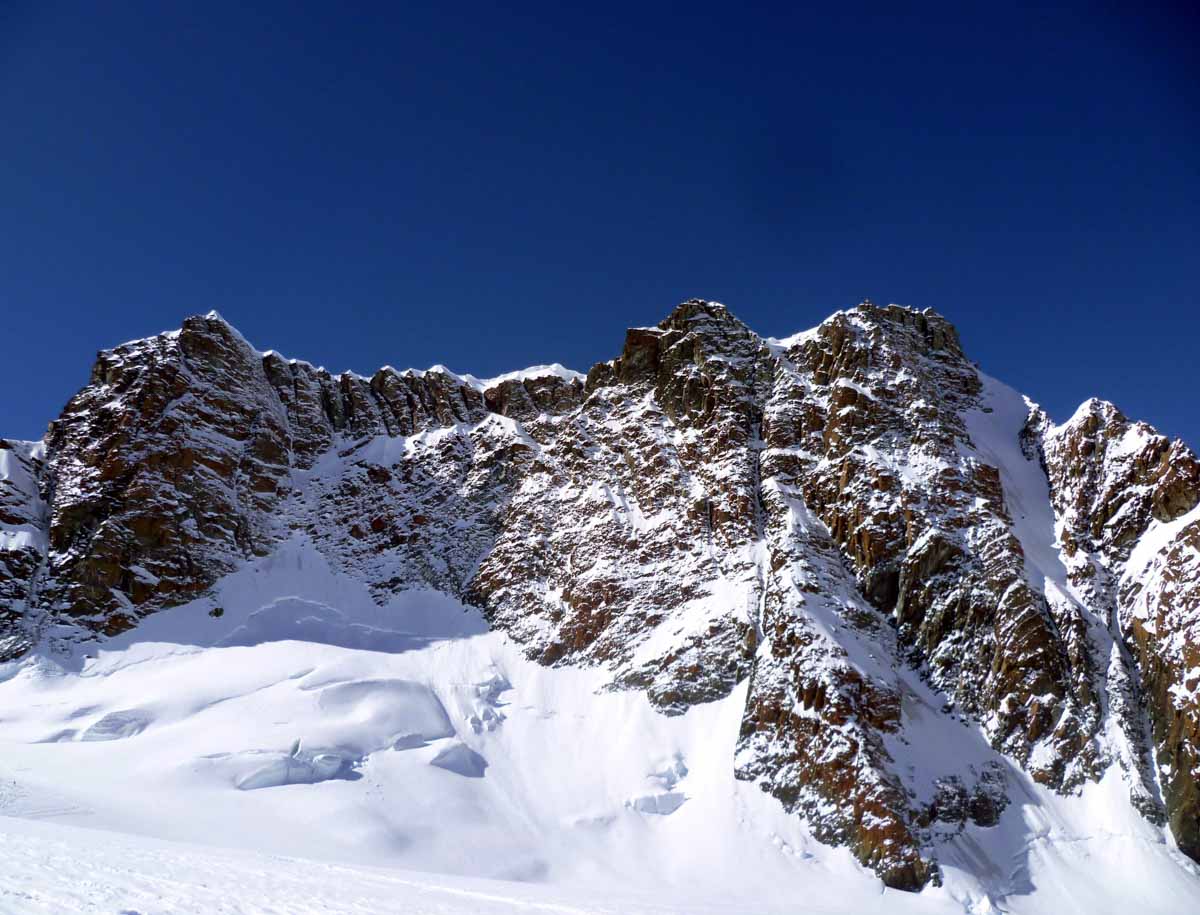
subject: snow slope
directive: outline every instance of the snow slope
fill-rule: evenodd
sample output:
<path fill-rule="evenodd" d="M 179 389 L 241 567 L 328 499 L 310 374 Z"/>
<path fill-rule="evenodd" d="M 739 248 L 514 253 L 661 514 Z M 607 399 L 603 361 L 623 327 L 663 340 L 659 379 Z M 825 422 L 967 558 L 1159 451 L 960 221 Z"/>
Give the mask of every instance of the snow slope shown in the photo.
<path fill-rule="evenodd" d="M 0 913 L 114 912 L 123 915 L 155 915 L 166 912 L 245 913 L 288 915 L 401 912 L 407 915 L 522 915 L 528 913 L 619 915 L 665 915 L 674 909 L 660 901 L 615 893 L 600 901 L 595 895 L 536 886 L 310 861 L 252 852 L 236 852 L 122 834 L 11 819 L 0 821 Z M 699 915 L 729 913 L 737 908 L 703 903 L 689 910 Z"/>
<path fill-rule="evenodd" d="M 384 608 L 375 606 L 365 586 L 335 571 L 299 536 L 277 553 L 246 566 L 220 583 L 214 596 L 152 616 L 132 632 L 61 663 L 41 654 L 0 669 L 0 911 L 459 912 L 1007 912 L 1200 911 L 1200 884 L 1156 830 L 1131 811 L 1115 773 L 1077 798 L 1055 796 L 1010 767 L 1011 804 L 997 829 L 969 827 L 940 852 L 947 884 L 915 895 L 885 889 L 844 850 L 820 845 L 768 795 L 733 777 L 732 757 L 746 689 L 673 718 L 656 713 L 642 693 L 602 691 L 602 670 L 545 667 L 526 660 L 517 646 L 445 596 L 409 591 Z M 929 717 L 941 753 L 977 752 L 978 733 Z"/>

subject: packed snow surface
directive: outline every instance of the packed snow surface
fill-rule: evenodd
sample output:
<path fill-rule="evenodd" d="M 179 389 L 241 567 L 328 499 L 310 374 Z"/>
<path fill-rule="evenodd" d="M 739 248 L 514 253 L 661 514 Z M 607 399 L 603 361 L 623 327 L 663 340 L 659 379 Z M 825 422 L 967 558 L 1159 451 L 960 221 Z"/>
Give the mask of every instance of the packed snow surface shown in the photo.
<path fill-rule="evenodd" d="M 257 852 L 235 851 L 47 823 L 9 819 L 0 824 L 0 912 L 42 913 L 93 912 L 146 915 L 164 912 L 245 913 L 260 915 L 363 915 L 367 913 L 403 913 L 407 915 L 583 915 L 666 915 L 678 911 L 660 897 L 632 894 L 618 890 L 603 895 L 548 886 L 457 877 L 283 857 Z M 692 903 L 688 910 L 696 915 L 730 915 L 741 910 L 736 904 Z M 790 910 L 776 907 L 758 910 L 765 915 Z"/>
<path fill-rule="evenodd" d="M 973 827 L 938 849 L 946 884 L 914 895 L 886 889 L 845 850 L 819 844 L 768 795 L 733 778 L 732 758 L 747 688 L 673 718 L 656 713 L 642 693 L 602 691 L 604 671 L 539 667 L 475 614 L 444 595 L 412 590 L 379 608 L 362 584 L 335 572 L 301 536 L 223 580 L 211 596 L 147 618 L 137 629 L 74 657 L 38 655 L 0 667 L 0 912 L 241 912 L 570 913 L 1171 912 L 1200 911 L 1200 882 L 1162 833 L 1131 810 L 1118 772 L 1074 798 L 1048 793 L 1013 766 L 1007 774 L 1011 803 L 996 828 Z M 936 745 L 893 751 L 967 756 L 978 751 L 979 733 L 963 724 L 931 729 Z"/>

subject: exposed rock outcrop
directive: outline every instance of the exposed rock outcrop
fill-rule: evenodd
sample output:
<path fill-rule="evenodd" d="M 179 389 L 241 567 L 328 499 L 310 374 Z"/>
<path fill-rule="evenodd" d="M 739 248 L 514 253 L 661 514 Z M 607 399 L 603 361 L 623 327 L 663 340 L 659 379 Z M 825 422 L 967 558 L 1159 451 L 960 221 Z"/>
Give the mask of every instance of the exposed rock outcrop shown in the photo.
<path fill-rule="evenodd" d="M 36 641 L 36 620 L 40 616 L 36 594 L 45 556 L 48 525 L 47 508 L 40 490 L 44 467 L 41 444 L 0 439 L 0 663 L 18 657 L 31 649 Z"/>
<path fill-rule="evenodd" d="M 734 771 L 806 818 L 820 840 L 848 846 L 889 885 L 913 890 L 938 877 L 937 837 L 999 821 L 1008 799 L 998 760 L 1006 756 L 1050 789 L 1069 792 L 1118 764 L 1142 813 L 1169 822 L 1182 850 L 1200 860 L 1200 468 L 1190 450 L 1122 417 L 1111 405 L 1091 401 L 1064 427 L 979 371 L 965 356 L 954 328 L 937 313 L 864 303 L 788 340 L 763 339 L 718 304 L 691 299 L 654 327 L 630 329 L 620 355 L 580 376 L 554 365 L 485 381 L 439 369 L 338 375 L 252 347 L 216 314 L 186 319 L 181 329 L 100 353 L 90 379 L 38 444 L 0 442 L 0 659 L 129 630 L 143 615 L 190 600 L 249 558 L 271 553 L 286 537 L 308 537 L 337 569 L 357 577 L 381 600 L 414 586 L 439 589 L 475 604 L 540 663 L 602 665 L 613 689 L 641 689 L 664 714 L 675 715 L 748 684 Z M 980 764 L 915 773 L 898 759 L 935 719 L 976 729 Z"/>
<path fill-rule="evenodd" d="M 1142 763 L 1150 798 L 1139 805 L 1152 808 L 1155 773 L 1161 785 L 1161 802 L 1181 850 L 1200 861 L 1200 507 L 1200 460 L 1180 441 L 1170 441 L 1143 423 L 1130 422 L 1111 404 L 1093 399 L 1082 405 L 1070 421 L 1045 436 L 1044 458 L 1059 519 L 1064 558 L 1073 584 L 1105 615 L 1121 649 L 1132 655 L 1139 677 L 1131 678 L 1130 689 L 1138 698 L 1126 704 L 1126 719 L 1134 717 L 1141 702 L 1148 706 L 1152 727 L 1153 760 Z M 1122 725 L 1136 733 L 1136 723 L 1126 720 Z"/>

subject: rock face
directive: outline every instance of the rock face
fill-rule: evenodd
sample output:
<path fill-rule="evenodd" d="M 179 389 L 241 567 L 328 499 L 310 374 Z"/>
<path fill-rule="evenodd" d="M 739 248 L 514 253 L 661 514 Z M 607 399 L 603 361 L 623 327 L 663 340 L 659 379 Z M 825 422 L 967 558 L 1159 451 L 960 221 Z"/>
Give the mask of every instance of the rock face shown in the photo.
<path fill-rule="evenodd" d="M 719 304 L 690 300 L 655 327 L 628 330 L 621 355 L 581 376 L 553 365 L 485 381 L 439 369 L 342 376 L 254 349 L 216 314 L 187 319 L 180 330 L 100 353 L 90 380 L 38 444 L 0 442 L 0 661 L 128 630 L 144 615 L 194 598 L 244 561 L 296 536 L 309 538 L 334 566 L 361 579 L 380 600 L 408 587 L 432 587 L 471 603 L 544 665 L 602 665 L 614 689 L 638 689 L 670 716 L 748 685 L 734 771 L 806 818 L 819 840 L 846 845 L 889 885 L 913 890 L 938 877 L 937 839 L 966 825 L 994 826 L 1008 802 L 1001 759 L 1007 758 L 1049 788 L 1068 793 L 1117 765 L 1139 811 L 1170 826 L 1182 850 L 1200 861 L 1200 464 L 1190 451 L 1094 400 L 1058 428 L 1033 404 L 979 372 L 963 353 L 955 329 L 937 313 L 864 303 L 788 340 L 762 339 Z M 935 739 L 937 727 L 974 728 L 981 752 L 969 766 L 906 765 L 913 744 Z"/>
<path fill-rule="evenodd" d="M 0 440 L 0 662 L 18 657 L 32 648 L 36 640 L 34 619 L 37 615 L 37 587 L 44 562 L 48 524 L 46 503 L 42 496 L 40 484 L 43 473 L 43 447 L 39 444 Z"/>
<path fill-rule="evenodd" d="M 1072 583 L 1106 619 L 1135 663 L 1152 722 L 1152 739 L 1143 739 L 1143 749 L 1152 744 L 1154 761 L 1167 817 L 1181 850 L 1200 860 L 1200 460 L 1181 442 L 1168 440 L 1143 423 L 1131 423 L 1113 405 L 1092 399 L 1083 405 L 1071 420 L 1045 437 L 1043 454 L 1061 527 L 1064 560 Z"/>

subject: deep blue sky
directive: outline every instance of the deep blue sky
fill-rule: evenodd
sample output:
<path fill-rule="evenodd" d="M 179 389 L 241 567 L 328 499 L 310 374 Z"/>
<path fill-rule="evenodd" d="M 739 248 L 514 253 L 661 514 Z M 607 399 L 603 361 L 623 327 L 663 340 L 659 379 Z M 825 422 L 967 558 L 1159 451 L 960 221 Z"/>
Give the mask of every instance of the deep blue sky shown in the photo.
<path fill-rule="evenodd" d="M 1060 420 L 1093 393 L 1200 446 L 1200 296 L 1200 29 L 1188 7 L 1136 10 L 1137 3 L 1036 9 L 958 3 L 908 16 L 898 3 L 814 10 L 740 4 L 535 5 L 290 3 L 284 4 L 0 2 L 0 434 L 36 438 L 86 377 L 96 349 L 178 325 L 185 315 L 216 307 L 257 344 L 341 370 L 440 363 L 482 375 L 553 360 L 583 369 L 618 352 L 626 325 L 655 323 L 686 296 L 720 299 L 762 334 L 790 334 L 864 298 L 937 308 L 958 324 L 968 352 L 987 370 L 1030 394 Z"/>

